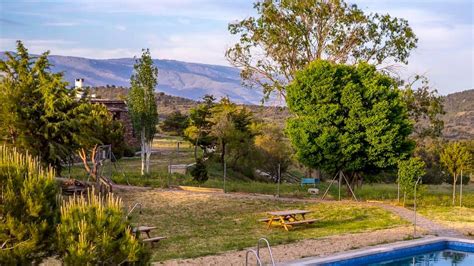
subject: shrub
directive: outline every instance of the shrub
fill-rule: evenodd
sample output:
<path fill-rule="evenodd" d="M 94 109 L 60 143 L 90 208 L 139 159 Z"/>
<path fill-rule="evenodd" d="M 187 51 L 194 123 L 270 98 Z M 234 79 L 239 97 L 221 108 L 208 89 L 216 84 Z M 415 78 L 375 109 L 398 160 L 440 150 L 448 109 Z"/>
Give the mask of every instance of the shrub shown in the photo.
<path fill-rule="evenodd" d="M 104 199 L 99 195 L 94 195 L 93 190 L 89 190 L 87 196 L 73 197 L 62 203 L 61 210 L 61 222 L 57 228 L 59 254 L 63 257 L 64 263 L 73 265 L 100 264 L 105 264 L 109 265 L 121 263 L 125 261 L 133 262 L 146 263 L 149 254 L 145 248 L 133 234 L 123 212 L 121 200 L 109 192 Z"/>
<path fill-rule="evenodd" d="M 413 195 L 415 185 L 418 179 L 426 174 L 424 161 L 417 157 L 413 157 L 406 160 L 400 160 L 398 163 L 398 178 L 397 182 L 399 183 L 401 192 L 403 196 L 403 201 L 405 204 L 405 200 Z M 418 193 L 420 197 L 426 189 L 419 185 Z"/>
<path fill-rule="evenodd" d="M 51 254 L 54 247 L 54 229 L 58 219 L 59 209 L 58 198 L 58 187 L 55 181 L 55 173 L 52 168 L 43 169 L 37 159 L 20 153 L 15 149 L 0 146 L 0 185 L 2 193 L 0 195 L 0 265 L 20 265 L 40 262 L 43 258 Z"/>
<path fill-rule="evenodd" d="M 206 165 L 203 160 L 199 158 L 200 159 L 197 159 L 195 166 L 192 168 L 190 173 L 194 180 L 200 183 L 204 183 L 205 182 L 208 180 L 208 174 Z"/>

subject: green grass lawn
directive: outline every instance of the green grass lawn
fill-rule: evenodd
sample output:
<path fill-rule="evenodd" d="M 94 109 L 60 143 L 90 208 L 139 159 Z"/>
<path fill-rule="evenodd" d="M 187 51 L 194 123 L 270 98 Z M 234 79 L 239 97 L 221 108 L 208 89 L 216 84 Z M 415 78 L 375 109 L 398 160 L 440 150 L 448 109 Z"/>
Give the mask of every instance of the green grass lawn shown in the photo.
<path fill-rule="evenodd" d="M 140 202 L 144 205 L 142 214 L 135 213 L 131 221 L 136 225 L 143 225 L 156 226 L 155 234 L 169 237 L 153 250 L 153 261 L 160 261 L 176 258 L 189 258 L 219 253 L 229 250 L 241 250 L 255 245 L 258 238 L 265 237 L 274 245 L 300 240 L 340 234 L 360 232 L 399 226 L 406 224 L 401 219 L 384 210 L 356 203 L 340 202 L 316 203 L 294 203 L 271 200 L 262 200 L 247 198 L 233 198 L 218 196 L 214 194 L 192 194 L 180 192 L 167 192 L 148 191 L 144 192 L 124 192 L 119 195 L 124 199 L 125 205 L 129 206 L 136 202 Z M 288 232 L 280 228 L 267 229 L 265 224 L 258 222 L 258 218 L 265 218 L 267 211 L 290 209 L 309 209 L 314 212 L 307 217 L 322 220 L 316 224 L 297 227 Z"/>

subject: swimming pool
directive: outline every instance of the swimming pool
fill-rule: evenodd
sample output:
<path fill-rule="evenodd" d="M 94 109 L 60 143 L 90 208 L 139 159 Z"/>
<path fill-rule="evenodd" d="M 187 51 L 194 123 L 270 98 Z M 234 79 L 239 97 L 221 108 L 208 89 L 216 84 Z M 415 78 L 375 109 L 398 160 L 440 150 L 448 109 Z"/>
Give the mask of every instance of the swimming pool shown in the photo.
<path fill-rule="evenodd" d="M 474 266 L 474 241 L 470 240 L 450 238 L 441 238 L 437 237 L 435 238 L 422 239 L 380 246 L 338 254 L 333 256 L 322 258 L 308 258 L 284 264 L 289 265 L 310 265 L 333 266 L 359 265 L 380 266 L 422 265 L 437 266 L 451 265 L 468 266 Z"/>

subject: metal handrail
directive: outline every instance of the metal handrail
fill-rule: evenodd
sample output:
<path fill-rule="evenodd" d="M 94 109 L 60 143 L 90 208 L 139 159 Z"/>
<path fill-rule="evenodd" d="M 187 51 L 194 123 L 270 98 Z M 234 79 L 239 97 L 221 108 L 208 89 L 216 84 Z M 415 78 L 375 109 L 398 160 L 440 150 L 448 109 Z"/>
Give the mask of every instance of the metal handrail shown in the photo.
<path fill-rule="evenodd" d="M 249 253 L 251 253 L 255 255 L 257 262 L 258 265 L 261 266 L 262 266 L 262 263 L 259 257 L 259 256 L 255 250 L 251 249 L 249 249 L 246 253 L 246 258 L 245 265 L 248 266 L 248 257 Z"/>
<path fill-rule="evenodd" d="M 276 265 L 275 264 L 272 252 L 269 241 L 265 238 L 260 238 L 257 243 L 257 255 L 260 259 L 260 255 L 259 251 L 260 247 L 260 242 L 263 241 L 266 243 L 268 251 L 269 251 L 270 259 L 271 257 L 272 266 Z"/>

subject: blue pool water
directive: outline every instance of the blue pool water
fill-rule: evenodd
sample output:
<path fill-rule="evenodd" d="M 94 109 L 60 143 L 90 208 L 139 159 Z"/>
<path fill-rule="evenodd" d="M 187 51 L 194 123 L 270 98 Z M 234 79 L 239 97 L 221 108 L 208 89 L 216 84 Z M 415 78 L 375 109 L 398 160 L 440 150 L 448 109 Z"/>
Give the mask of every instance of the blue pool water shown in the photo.
<path fill-rule="evenodd" d="M 343 266 L 347 265 L 356 266 L 360 265 L 379 266 L 406 266 L 410 265 L 423 266 L 445 266 L 449 265 L 464 266 L 474 266 L 474 244 L 465 242 L 451 241 L 440 241 L 438 242 L 403 248 L 400 248 L 395 250 L 384 252 L 337 261 L 321 264 L 325 266 Z"/>
<path fill-rule="evenodd" d="M 413 266 L 411 265 L 420 266 L 450 266 L 454 265 L 463 266 L 474 266 L 474 254 L 465 252 L 461 252 L 449 250 L 445 250 L 443 251 L 438 251 L 397 259 L 375 263 L 368 264 L 368 266 Z"/>

